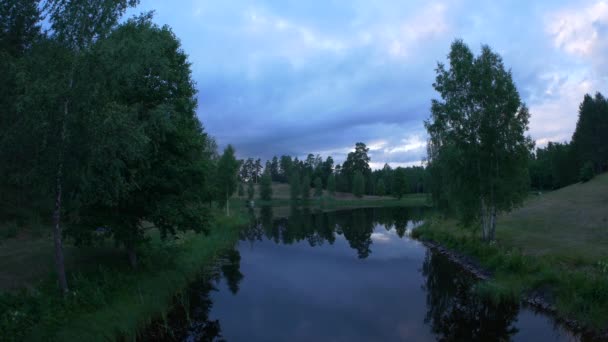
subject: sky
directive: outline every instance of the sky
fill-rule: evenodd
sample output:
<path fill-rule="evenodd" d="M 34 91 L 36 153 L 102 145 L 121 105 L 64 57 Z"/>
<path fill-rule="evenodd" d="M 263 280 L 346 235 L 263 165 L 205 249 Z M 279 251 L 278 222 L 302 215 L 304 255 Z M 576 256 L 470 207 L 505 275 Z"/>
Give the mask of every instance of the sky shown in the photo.
<path fill-rule="evenodd" d="M 506 66 L 511 69 L 517 87 L 531 114 L 529 133 L 540 147 L 551 141 L 569 141 L 575 127 L 580 103 L 585 93 L 608 93 L 608 0 L 576 1 L 549 0 L 531 1 L 477 1 L 461 0 L 431 1 L 335 0 L 315 1 L 285 0 L 264 1 L 242 0 L 226 1 L 204 0 L 141 0 L 141 4 L 128 15 L 154 9 L 156 23 L 170 26 L 179 39 L 192 64 L 193 78 L 197 84 L 199 105 L 197 113 L 208 133 L 216 138 L 220 148 L 232 143 L 240 158 L 255 157 L 264 160 L 285 154 L 303 158 L 309 153 L 331 156 L 341 163 L 357 142 L 364 142 L 370 147 L 371 167 L 420 165 L 426 154 L 426 133 L 423 122 L 429 117 L 431 100 L 439 97 L 432 87 L 437 62 L 445 62 L 453 39 L 463 39 L 477 54 L 484 43 L 501 55 Z"/>

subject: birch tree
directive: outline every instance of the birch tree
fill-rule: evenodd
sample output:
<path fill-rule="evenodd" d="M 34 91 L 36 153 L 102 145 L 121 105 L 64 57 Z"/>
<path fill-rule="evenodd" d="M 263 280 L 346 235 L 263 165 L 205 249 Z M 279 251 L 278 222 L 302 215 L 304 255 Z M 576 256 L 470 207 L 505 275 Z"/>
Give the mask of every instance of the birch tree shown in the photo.
<path fill-rule="evenodd" d="M 475 56 L 463 41 L 457 39 L 452 45 L 448 56 L 449 66 L 438 63 L 434 87 L 442 99 L 432 101 L 431 116 L 425 123 L 429 136 L 429 165 L 440 172 L 435 172 L 434 184 L 441 184 L 440 188 L 446 195 L 450 206 L 454 208 L 464 223 L 480 222 L 482 237 L 485 241 L 495 240 L 496 215 L 502 211 L 508 211 L 523 201 L 529 186 L 528 161 L 533 144 L 530 138 L 525 135 L 528 128 L 529 114 L 527 107 L 521 101 L 510 71 L 505 70 L 501 57 L 484 44 L 480 56 Z"/>

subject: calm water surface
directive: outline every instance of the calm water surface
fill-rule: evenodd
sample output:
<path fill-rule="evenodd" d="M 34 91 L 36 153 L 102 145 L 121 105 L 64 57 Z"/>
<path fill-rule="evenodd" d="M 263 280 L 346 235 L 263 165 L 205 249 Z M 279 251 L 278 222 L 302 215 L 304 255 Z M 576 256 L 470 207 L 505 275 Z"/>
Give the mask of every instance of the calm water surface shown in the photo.
<path fill-rule="evenodd" d="M 471 290 L 474 280 L 444 257 L 431 251 L 417 241 L 409 238 L 409 231 L 424 219 L 424 209 L 400 208 L 361 209 L 324 213 L 292 208 L 289 218 L 273 218 L 272 208 L 264 208 L 244 232 L 236 249 L 226 254 L 214 277 L 200 280 L 192 285 L 186 305 L 175 310 L 167 318 L 168 329 L 159 325 L 152 329 L 146 339 L 200 341 L 446 341 L 578 341 L 577 337 L 555 323 L 551 318 L 515 304 L 493 305 L 478 298 Z"/>

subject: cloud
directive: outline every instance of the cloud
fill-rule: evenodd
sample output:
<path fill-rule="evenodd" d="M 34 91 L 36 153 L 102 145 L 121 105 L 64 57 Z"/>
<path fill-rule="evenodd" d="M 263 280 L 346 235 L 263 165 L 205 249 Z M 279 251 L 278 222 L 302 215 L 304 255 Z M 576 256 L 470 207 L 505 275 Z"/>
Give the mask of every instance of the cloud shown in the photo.
<path fill-rule="evenodd" d="M 603 72 L 608 72 L 608 62 L 606 58 L 608 51 L 608 1 L 598 1 L 587 6 L 570 6 L 566 8 L 555 11 L 548 16 L 546 27 L 547 30 L 552 37 L 554 45 L 570 54 L 584 57 L 591 61 L 597 69 Z"/>
<path fill-rule="evenodd" d="M 192 0 L 181 7 L 161 0 L 143 0 L 137 11 L 156 9 L 155 22 L 171 26 L 188 54 L 199 93 L 198 114 L 208 132 L 217 138 L 220 147 L 233 143 L 239 157 L 271 158 L 275 155 L 287 154 L 303 158 L 309 153 L 333 156 L 337 163 L 342 163 L 357 141 L 368 143 L 373 168 L 380 168 L 387 162 L 393 166 L 420 165 L 426 154 L 424 120 L 429 116 L 430 100 L 438 96 L 432 88 L 437 60 L 444 62 L 453 38 L 463 38 L 475 52 L 484 42 L 501 54 L 531 112 L 531 134 L 539 142 L 568 139 L 574 129 L 578 106 L 585 92 L 594 92 L 606 83 L 606 27 L 606 0 L 583 5 L 567 0 L 543 0 L 533 3 L 460 0 L 425 1 L 356 0 L 348 1 L 276 1 L 264 0 L 222 1 Z"/>

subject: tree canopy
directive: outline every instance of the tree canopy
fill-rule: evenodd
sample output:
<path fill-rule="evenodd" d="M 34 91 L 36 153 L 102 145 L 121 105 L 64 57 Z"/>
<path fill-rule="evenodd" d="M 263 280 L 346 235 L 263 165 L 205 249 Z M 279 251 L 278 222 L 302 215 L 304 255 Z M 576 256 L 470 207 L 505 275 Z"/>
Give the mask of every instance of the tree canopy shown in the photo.
<path fill-rule="evenodd" d="M 489 240 L 494 238 L 496 212 L 510 210 L 522 201 L 528 190 L 528 161 L 533 144 L 525 134 L 528 128 L 529 112 L 521 101 L 510 72 L 506 70 L 500 56 L 484 45 L 479 56 L 474 56 L 469 47 L 460 40 L 455 40 L 448 55 L 449 67 L 439 62 L 436 70 L 437 74 L 434 88 L 440 94 L 441 100 L 432 100 L 431 117 L 425 124 L 430 136 L 429 149 L 429 163 L 439 171 L 434 174 L 433 184 L 441 189 L 451 206 L 455 207 L 463 220 L 470 222 L 476 220 L 481 222 L 483 238 Z"/>

